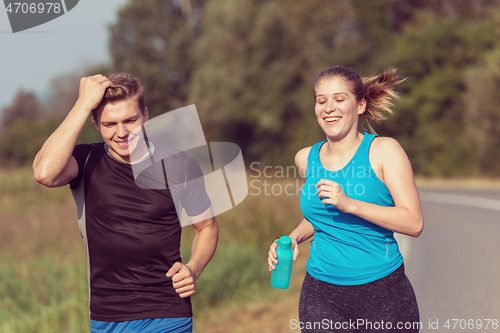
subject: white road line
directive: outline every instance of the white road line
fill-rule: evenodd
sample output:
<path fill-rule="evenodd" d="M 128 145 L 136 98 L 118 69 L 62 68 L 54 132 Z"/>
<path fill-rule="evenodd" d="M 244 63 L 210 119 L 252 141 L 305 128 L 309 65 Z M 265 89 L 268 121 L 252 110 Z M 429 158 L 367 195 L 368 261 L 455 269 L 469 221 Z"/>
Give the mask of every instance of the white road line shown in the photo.
<path fill-rule="evenodd" d="M 500 201 L 491 199 L 482 198 L 470 196 L 435 192 L 419 191 L 421 201 L 428 202 L 464 206 L 485 209 L 500 211 Z M 406 261 L 408 261 L 410 254 L 410 248 L 411 238 L 412 237 L 396 233 L 394 234 L 398 242 L 401 254 L 402 254 Z"/>
<path fill-rule="evenodd" d="M 452 194 L 440 193 L 435 192 L 419 191 L 421 201 L 437 203 L 456 205 L 478 208 L 500 211 L 500 201 L 491 199 L 481 198 L 469 196 Z"/>

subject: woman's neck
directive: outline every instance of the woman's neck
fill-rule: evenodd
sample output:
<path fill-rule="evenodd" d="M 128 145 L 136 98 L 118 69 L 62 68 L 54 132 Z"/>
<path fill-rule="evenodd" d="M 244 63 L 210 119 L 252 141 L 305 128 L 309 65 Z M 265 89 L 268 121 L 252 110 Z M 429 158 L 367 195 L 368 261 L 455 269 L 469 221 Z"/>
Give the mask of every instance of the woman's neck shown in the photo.
<path fill-rule="evenodd" d="M 348 136 L 340 140 L 332 140 L 328 138 L 326 143 L 322 147 L 320 150 L 320 158 L 323 165 L 327 170 L 333 171 L 337 171 L 345 167 L 354 156 L 363 139 L 364 135 L 357 131 L 352 135 Z"/>
<path fill-rule="evenodd" d="M 352 152 L 352 150 L 356 150 L 359 146 L 363 138 L 363 134 L 356 130 L 351 132 L 346 136 L 344 138 L 335 140 L 327 137 L 326 148 L 324 152 L 326 156 L 327 155 L 333 157 L 341 157 Z"/>

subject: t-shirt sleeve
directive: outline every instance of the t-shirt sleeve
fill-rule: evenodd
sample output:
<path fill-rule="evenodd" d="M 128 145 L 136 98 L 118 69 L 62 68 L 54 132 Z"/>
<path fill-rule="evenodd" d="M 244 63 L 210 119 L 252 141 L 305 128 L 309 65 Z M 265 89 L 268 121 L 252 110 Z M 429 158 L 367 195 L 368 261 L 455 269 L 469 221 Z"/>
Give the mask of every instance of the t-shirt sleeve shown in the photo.
<path fill-rule="evenodd" d="M 206 191 L 203 173 L 199 165 L 193 157 L 189 156 L 187 159 L 186 178 L 185 186 L 181 196 L 181 203 L 188 216 L 195 216 L 200 214 L 207 210 L 211 205 L 210 199 Z"/>
<path fill-rule="evenodd" d="M 75 159 L 77 161 L 78 167 L 78 174 L 74 179 L 70 181 L 70 187 L 72 190 L 76 189 L 79 185 L 83 177 L 84 169 L 87 158 L 90 151 L 90 145 L 86 144 L 79 144 L 81 145 L 76 145 L 73 151 L 72 155 Z"/>

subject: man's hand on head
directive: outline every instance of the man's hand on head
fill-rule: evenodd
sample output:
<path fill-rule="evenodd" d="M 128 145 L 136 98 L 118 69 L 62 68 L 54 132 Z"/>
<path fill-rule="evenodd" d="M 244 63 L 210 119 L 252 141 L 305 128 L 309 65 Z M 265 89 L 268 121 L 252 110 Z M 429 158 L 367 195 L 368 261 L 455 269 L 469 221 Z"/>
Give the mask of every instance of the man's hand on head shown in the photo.
<path fill-rule="evenodd" d="M 179 262 L 176 262 L 168 271 L 166 274 L 167 277 L 172 278 L 173 287 L 182 299 L 188 297 L 195 293 L 196 289 L 195 290 L 196 279 L 195 275 L 190 267 L 186 265 Z"/>
<path fill-rule="evenodd" d="M 99 105 L 103 98 L 106 89 L 112 85 L 112 83 L 107 77 L 99 74 L 93 76 L 85 77 L 80 80 L 79 95 L 77 103 L 84 105 L 84 107 L 91 111 L 95 109 Z"/>

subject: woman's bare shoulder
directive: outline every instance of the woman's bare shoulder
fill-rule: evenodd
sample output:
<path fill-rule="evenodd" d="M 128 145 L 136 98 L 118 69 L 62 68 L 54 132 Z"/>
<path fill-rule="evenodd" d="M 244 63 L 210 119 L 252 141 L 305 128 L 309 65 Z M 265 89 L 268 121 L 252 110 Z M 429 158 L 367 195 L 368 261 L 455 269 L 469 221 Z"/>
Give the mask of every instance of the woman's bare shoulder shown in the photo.
<path fill-rule="evenodd" d="M 312 147 L 313 146 L 311 146 L 300 149 L 295 156 L 295 163 L 297 168 L 302 176 L 303 177 L 305 177 L 305 171 L 307 167 L 307 161 L 309 153 Z"/>
<path fill-rule="evenodd" d="M 402 147 L 399 142 L 395 139 L 390 137 L 376 137 L 373 141 L 370 150 L 371 155 L 377 159 L 386 160 L 396 157 L 401 157 L 401 155 L 406 155 Z"/>

